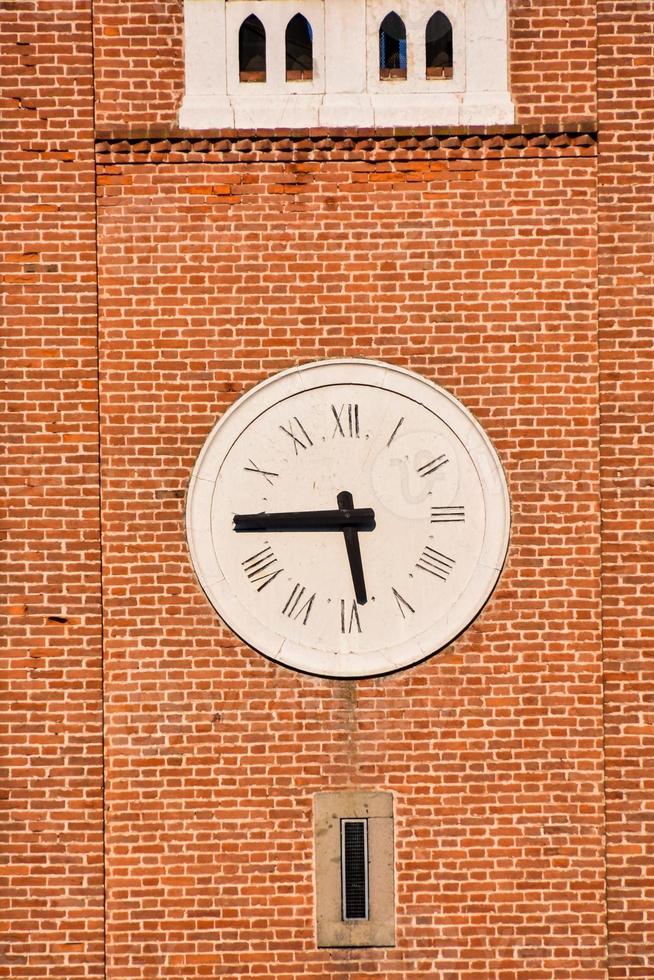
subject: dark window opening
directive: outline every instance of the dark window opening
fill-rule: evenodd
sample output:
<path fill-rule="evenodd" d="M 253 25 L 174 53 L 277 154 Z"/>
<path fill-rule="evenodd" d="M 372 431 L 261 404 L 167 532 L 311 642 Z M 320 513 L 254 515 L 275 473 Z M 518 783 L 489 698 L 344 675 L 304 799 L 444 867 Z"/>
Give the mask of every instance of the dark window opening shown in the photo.
<path fill-rule="evenodd" d="M 407 52 L 406 29 L 402 20 L 395 12 L 391 12 L 382 21 L 379 32 L 380 62 L 380 79 L 396 78 L 407 79 Z"/>
<path fill-rule="evenodd" d="M 286 51 L 286 81 L 310 80 L 313 78 L 313 34 L 310 24 L 302 14 L 296 14 L 289 22 L 286 29 L 285 41 Z"/>
<path fill-rule="evenodd" d="M 242 24 L 239 31 L 239 78 L 241 82 L 266 82 L 266 38 L 265 29 L 259 18 L 251 14 Z"/>
<path fill-rule="evenodd" d="M 439 11 L 430 18 L 426 28 L 426 78 L 453 78 L 453 36 L 451 23 L 447 16 Z"/>
<path fill-rule="evenodd" d="M 342 920 L 368 919 L 368 866 L 367 819 L 343 819 L 341 823 L 341 861 L 342 883 Z"/>

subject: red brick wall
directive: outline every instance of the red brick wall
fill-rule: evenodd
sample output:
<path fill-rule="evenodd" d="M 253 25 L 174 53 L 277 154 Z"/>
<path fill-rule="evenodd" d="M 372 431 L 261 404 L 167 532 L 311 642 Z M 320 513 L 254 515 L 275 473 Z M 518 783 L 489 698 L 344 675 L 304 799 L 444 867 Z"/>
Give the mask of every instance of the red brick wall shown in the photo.
<path fill-rule="evenodd" d="M 591 137 L 363 140 L 116 143 L 100 156 L 101 416 L 97 375 L 91 13 L 89 0 L 17 0 L 2 7 L 3 37 L 6 314 L 3 484 L 9 497 L 2 634 L 7 654 L 0 715 L 6 783 L 3 814 L 0 973 L 12 979 L 104 977 L 99 419 L 103 434 L 107 742 L 108 980 L 184 980 L 215 975 L 416 980 L 606 980 L 605 896 L 609 902 L 608 980 L 654 978 L 653 748 L 652 589 L 652 193 L 651 131 L 654 6 L 649 0 L 511 4 L 511 80 L 523 126 L 566 129 L 600 116 L 599 169 Z M 299 361 L 354 353 L 387 359 L 426 374 L 458 395 L 486 426 L 508 470 L 514 521 L 510 559 L 499 589 L 479 620 L 455 645 L 413 671 L 357 684 L 311 679 L 269 664 L 224 630 L 194 583 L 183 535 L 184 492 L 194 459 L 215 418 L 252 382 Z M 314 942 L 312 794 L 347 787 L 390 789 L 396 793 L 398 945 L 395 949 L 317 951 Z M 181 0 L 121 4 L 95 0 L 97 123 L 116 132 L 173 127 L 183 85 Z"/>
<path fill-rule="evenodd" d="M 538 125 L 540 120 L 563 129 L 583 119 L 592 125 L 596 115 L 596 3 L 583 0 L 509 0 L 510 64 L 510 86 L 517 109 L 517 120 L 526 125 Z"/>
<path fill-rule="evenodd" d="M 596 175 L 593 155 L 563 157 L 546 158 L 297 164 L 151 164 L 103 168 L 100 177 L 101 341 L 106 632 L 108 975 L 112 980 L 214 976 L 316 978 L 346 975 L 449 980 L 602 980 L 604 973 L 603 825 L 596 314 Z M 329 682 L 288 672 L 239 644 L 220 624 L 194 580 L 184 539 L 184 494 L 193 461 L 216 417 L 247 387 L 270 372 L 307 359 L 354 354 L 385 358 L 426 374 L 458 395 L 484 424 L 502 456 L 510 481 L 514 520 L 510 560 L 496 595 L 474 626 L 452 647 L 422 666 L 379 681 Z M 317 951 L 314 934 L 312 794 L 352 786 L 396 792 L 398 946 L 393 949 Z"/>
<path fill-rule="evenodd" d="M 101 684 L 101 653 L 94 195 L 90 5 L 86 0 L 22 1 L 2 4 L 3 136 L 0 162 L 3 170 L 5 307 L 3 358 L 3 443 L 2 484 L 8 503 L 4 522 L 2 640 L 4 655 L 0 719 L 3 747 L 2 846 L 2 935 L 0 941 L 0 975 L 13 978 L 82 978 L 103 976 Z"/>
<path fill-rule="evenodd" d="M 654 163 L 652 159 L 652 72 L 654 68 L 654 4 L 647 2 L 599 2 L 599 102 L 601 118 L 600 239 L 601 350 L 604 628 L 606 711 L 606 767 L 609 946 L 610 978 L 652 980 L 654 969 L 654 657 L 651 646 L 654 633 L 654 551 L 653 547 L 654 431 L 652 352 L 654 348 L 653 305 L 652 212 L 654 208 Z"/>
<path fill-rule="evenodd" d="M 184 89 L 183 36 L 183 0 L 146 0 L 125 3 L 114 0 L 94 0 L 96 119 L 98 125 L 122 128 L 147 124 L 174 125 Z"/>
<path fill-rule="evenodd" d="M 118 3 L 114 0 L 94 0 L 96 67 L 97 123 L 101 130 L 131 130 L 138 132 L 157 126 L 161 128 L 174 127 L 184 88 L 183 39 L 183 0 L 144 0 L 138 3 Z M 587 0 L 569 0 L 564 4 L 550 0 L 509 0 L 511 87 L 517 108 L 517 122 L 532 127 L 546 123 L 562 129 L 584 122 L 592 125 L 596 115 L 595 94 L 596 24 L 595 4 Z"/>

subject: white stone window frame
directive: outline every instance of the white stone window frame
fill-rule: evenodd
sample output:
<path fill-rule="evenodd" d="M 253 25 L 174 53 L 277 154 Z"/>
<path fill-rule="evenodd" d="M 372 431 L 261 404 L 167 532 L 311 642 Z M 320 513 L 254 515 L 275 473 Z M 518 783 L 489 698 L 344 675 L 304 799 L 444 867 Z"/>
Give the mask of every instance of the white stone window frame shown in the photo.
<path fill-rule="evenodd" d="M 283 96 L 323 94 L 325 90 L 324 19 L 325 15 L 324 0 L 262 0 L 230 0 L 225 5 L 225 29 L 227 38 L 235 39 L 235 43 L 227 43 L 227 95 L 242 98 L 257 98 L 259 94 Z M 238 37 L 241 25 L 252 13 L 260 20 L 264 27 L 266 35 L 266 82 L 240 82 Z M 291 19 L 298 13 L 303 15 L 310 25 L 313 36 L 313 79 L 286 81 L 286 29 Z"/>
<path fill-rule="evenodd" d="M 325 129 L 513 124 L 515 116 L 508 80 L 508 0 L 367 0 L 184 0 L 185 26 L 185 93 L 180 112 L 180 127 L 197 130 L 219 129 L 265 130 L 321 128 Z M 379 29 L 384 16 L 393 10 L 403 19 L 407 31 L 408 79 L 379 79 Z M 454 62 L 452 78 L 426 78 L 425 30 L 430 17 L 440 9 L 450 20 L 453 30 Z M 238 35 L 241 24 L 251 14 L 256 14 L 266 30 L 266 82 L 241 82 L 239 78 Z M 297 12 L 309 21 L 313 35 L 313 79 L 286 81 L 285 27 Z"/>
<path fill-rule="evenodd" d="M 367 85 L 369 93 L 409 95 L 428 94 L 432 99 L 447 93 L 463 93 L 466 87 L 465 0 L 447 0 L 431 5 L 408 0 L 372 0 L 367 9 Z M 390 12 L 395 12 L 402 20 L 406 29 L 407 47 L 407 79 L 397 78 L 380 79 L 379 33 L 382 21 Z M 452 27 L 453 41 L 453 78 L 427 78 L 426 51 L 426 29 L 431 16 L 439 11 L 446 15 Z"/>

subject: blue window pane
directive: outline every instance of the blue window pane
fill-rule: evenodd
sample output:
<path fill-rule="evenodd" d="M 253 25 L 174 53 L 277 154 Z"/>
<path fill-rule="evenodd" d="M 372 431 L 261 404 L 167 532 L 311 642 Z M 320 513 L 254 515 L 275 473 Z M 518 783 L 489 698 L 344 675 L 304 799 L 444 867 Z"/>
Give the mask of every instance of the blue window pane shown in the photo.
<path fill-rule="evenodd" d="M 380 26 L 379 35 L 380 69 L 384 77 L 401 77 L 406 75 L 407 65 L 407 46 L 406 31 L 403 21 L 395 12 L 391 12 L 385 17 Z"/>

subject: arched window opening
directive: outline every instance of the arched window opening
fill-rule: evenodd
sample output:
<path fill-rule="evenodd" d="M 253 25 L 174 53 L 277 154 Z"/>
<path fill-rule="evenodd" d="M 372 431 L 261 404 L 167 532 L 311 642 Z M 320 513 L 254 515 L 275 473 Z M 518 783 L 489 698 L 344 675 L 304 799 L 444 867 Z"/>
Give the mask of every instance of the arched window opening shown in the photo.
<path fill-rule="evenodd" d="M 239 32 L 239 78 L 241 82 L 266 82 L 266 38 L 265 29 L 259 18 L 254 15 L 249 15 L 241 25 Z"/>
<path fill-rule="evenodd" d="M 303 15 L 298 13 L 288 23 L 285 36 L 286 58 L 286 81 L 310 80 L 313 78 L 313 33 L 309 22 Z"/>
<path fill-rule="evenodd" d="M 426 31 L 426 78 L 453 78 L 453 36 L 451 23 L 447 16 L 439 11 L 432 15 L 427 24 Z"/>
<path fill-rule="evenodd" d="M 379 32 L 380 64 L 380 79 L 396 78 L 407 79 L 407 52 L 406 29 L 402 20 L 395 12 L 391 12 L 382 21 Z"/>

